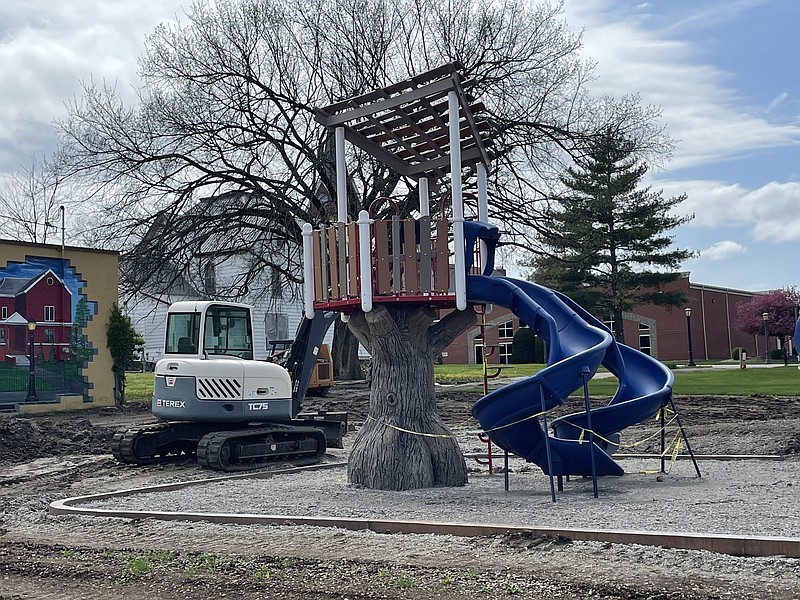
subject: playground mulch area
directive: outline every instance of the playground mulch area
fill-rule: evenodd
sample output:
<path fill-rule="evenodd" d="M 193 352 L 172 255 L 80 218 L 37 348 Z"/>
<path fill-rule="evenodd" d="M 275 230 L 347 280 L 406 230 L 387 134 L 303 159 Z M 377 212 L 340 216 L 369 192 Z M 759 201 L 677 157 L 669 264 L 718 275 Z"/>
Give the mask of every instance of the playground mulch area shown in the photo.
<path fill-rule="evenodd" d="M 425 535 L 390 535 L 296 526 L 240 526 L 48 515 L 48 503 L 65 497 L 211 476 L 187 459 L 163 466 L 129 467 L 117 465 L 108 454 L 107 442 L 119 426 L 149 421 L 147 406 L 56 416 L 0 417 L 0 600 L 28 598 L 148 599 L 243 598 L 441 598 L 485 597 L 646 599 L 800 598 L 800 559 L 737 557 L 706 552 L 520 536 L 473 538 Z M 207 510 L 357 516 L 364 517 L 671 531 L 799 536 L 800 398 L 748 397 L 679 397 L 674 400 L 692 450 L 698 454 L 778 455 L 783 460 L 698 461 L 703 478 L 697 480 L 690 460 L 667 461 L 668 474 L 660 474 L 658 459 L 627 459 L 622 462 L 629 476 L 599 480 L 599 498 L 593 498 L 591 480 L 572 480 L 552 504 L 547 478 L 534 466 L 511 459 L 507 494 L 499 456 L 492 474 L 479 462 L 469 460 L 470 484 L 464 487 L 395 493 L 350 489 L 342 469 L 277 480 L 249 480 L 139 498 L 149 508 L 161 510 Z M 437 389 L 440 415 L 462 438 L 464 451 L 480 452 L 487 447 L 474 436 L 468 409 L 481 394 L 466 385 Z M 309 398 L 310 409 L 347 410 L 355 427 L 365 419 L 369 394 L 365 384 L 337 385 L 326 398 Z M 661 446 L 656 421 L 627 430 L 622 440 L 628 452 L 658 452 Z M 347 449 L 332 451 L 328 460 L 346 459 Z"/>

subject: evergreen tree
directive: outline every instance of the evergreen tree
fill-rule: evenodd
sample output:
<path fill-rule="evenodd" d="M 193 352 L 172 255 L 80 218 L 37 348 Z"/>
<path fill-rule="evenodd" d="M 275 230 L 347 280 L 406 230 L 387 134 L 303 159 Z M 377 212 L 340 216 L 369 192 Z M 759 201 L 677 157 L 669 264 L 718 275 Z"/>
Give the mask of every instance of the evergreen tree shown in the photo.
<path fill-rule="evenodd" d="M 677 306 L 687 301 L 680 291 L 665 292 L 662 287 L 680 276 L 676 271 L 682 262 L 693 255 L 690 251 L 670 248 L 674 239 L 665 233 L 692 219 L 693 215 L 679 217 L 670 214 L 672 209 L 686 199 L 686 194 L 664 200 L 661 192 L 654 192 L 648 187 L 638 188 L 649 166 L 635 157 L 633 145 L 624 139 L 610 134 L 599 139 L 578 166 L 569 168 L 561 180 L 568 192 L 553 202 L 546 212 L 552 233 L 544 238 L 544 253 L 532 261 L 535 281 L 562 291 L 603 320 L 613 316 L 615 339 L 624 341 L 622 313 L 638 304 L 648 303 L 666 306 Z"/>
<path fill-rule="evenodd" d="M 124 403 L 125 385 L 125 373 L 133 364 L 136 359 L 136 349 L 142 342 L 141 336 L 135 331 L 130 318 L 122 312 L 116 302 L 112 306 L 107 325 L 107 344 L 113 360 L 112 370 L 115 377 L 115 399 L 118 404 Z"/>
<path fill-rule="evenodd" d="M 91 315 L 89 307 L 85 297 L 81 297 L 76 306 L 70 336 L 70 351 L 72 359 L 76 362 L 79 367 L 84 362 L 89 360 L 94 355 L 89 345 L 87 337 L 83 334 L 83 330 L 86 326 Z"/>

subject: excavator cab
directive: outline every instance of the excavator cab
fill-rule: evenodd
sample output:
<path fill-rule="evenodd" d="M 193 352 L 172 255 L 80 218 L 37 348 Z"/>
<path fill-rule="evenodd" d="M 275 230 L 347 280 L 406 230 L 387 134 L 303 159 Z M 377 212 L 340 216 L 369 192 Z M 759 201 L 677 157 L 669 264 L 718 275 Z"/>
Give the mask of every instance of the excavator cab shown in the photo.
<path fill-rule="evenodd" d="M 165 354 L 169 356 L 177 355 L 204 358 L 212 358 L 218 356 L 232 356 L 252 361 L 254 354 L 253 349 L 252 318 L 251 309 L 246 304 L 203 302 L 178 302 L 171 305 L 168 313 Z"/>

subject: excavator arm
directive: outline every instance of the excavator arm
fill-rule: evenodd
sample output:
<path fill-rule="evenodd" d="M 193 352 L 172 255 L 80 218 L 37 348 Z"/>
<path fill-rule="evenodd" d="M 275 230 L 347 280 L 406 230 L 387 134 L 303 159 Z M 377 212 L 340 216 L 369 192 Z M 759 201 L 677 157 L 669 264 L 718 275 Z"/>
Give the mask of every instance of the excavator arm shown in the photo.
<path fill-rule="evenodd" d="M 316 363 L 321 344 L 328 330 L 338 314 L 332 311 L 316 311 L 313 319 L 303 318 L 299 326 L 293 343 L 290 349 L 285 365 L 292 381 L 293 411 L 295 415 L 301 410 Z"/>

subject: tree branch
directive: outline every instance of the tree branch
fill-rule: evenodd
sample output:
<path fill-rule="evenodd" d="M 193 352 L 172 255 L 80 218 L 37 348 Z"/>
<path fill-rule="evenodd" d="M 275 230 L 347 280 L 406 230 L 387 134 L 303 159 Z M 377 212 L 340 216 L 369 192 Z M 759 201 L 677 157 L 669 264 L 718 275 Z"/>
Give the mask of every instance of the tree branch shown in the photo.
<path fill-rule="evenodd" d="M 470 304 L 465 311 L 461 311 L 455 310 L 430 327 L 428 334 L 428 340 L 434 356 L 438 354 L 449 345 L 462 333 L 477 322 L 477 316 Z"/>

